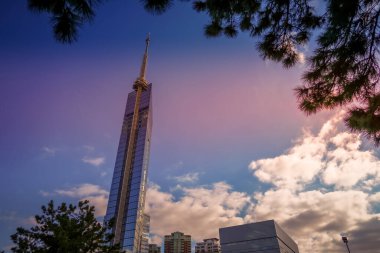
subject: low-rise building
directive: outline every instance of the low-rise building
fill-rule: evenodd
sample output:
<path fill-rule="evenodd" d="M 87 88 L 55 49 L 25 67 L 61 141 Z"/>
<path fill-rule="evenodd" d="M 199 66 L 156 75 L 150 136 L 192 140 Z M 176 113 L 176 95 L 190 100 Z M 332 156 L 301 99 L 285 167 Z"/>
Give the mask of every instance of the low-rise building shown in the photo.
<path fill-rule="evenodd" d="M 140 253 L 149 253 L 149 242 L 150 224 L 150 216 L 146 214 L 144 214 L 143 217 L 143 229 L 140 241 Z"/>
<path fill-rule="evenodd" d="M 164 240 L 164 252 L 167 253 L 191 253 L 191 236 L 189 235 L 185 235 L 184 233 L 180 232 L 173 232 L 175 233 L 171 233 L 171 235 L 165 235 Z"/>
<path fill-rule="evenodd" d="M 149 253 L 161 253 L 161 247 L 156 244 L 149 244 Z"/>
<path fill-rule="evenodd" d="M 221 252 L 220 248 L 219 239 L 215 238 L 211 238 L 207 239 L 204 239 L 203 242 L 200 242 L 196 243 L 195 248 L 195 253 L 219 253 Z"/>
<path fill-rule="evenodd" d="M 260 222 L 242 225 L 223 228 L 219 229 L 221 249 L 222 253 L 238 253 L 249 252 L 272 253 L 299 253 L 297 244 L 293 240 L 274 220 L 269 220 Z"/>

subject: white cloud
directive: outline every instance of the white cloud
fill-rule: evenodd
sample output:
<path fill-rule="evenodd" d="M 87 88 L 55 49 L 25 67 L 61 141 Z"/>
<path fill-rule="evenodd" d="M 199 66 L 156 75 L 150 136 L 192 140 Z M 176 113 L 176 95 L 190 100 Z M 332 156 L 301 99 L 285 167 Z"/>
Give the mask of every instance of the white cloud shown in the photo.
<path fill-rule="evenodd" d="M 172 194 L 161 191 L 160 186 L 154 185 L 150 186 L 147 193 L 146 211 L 151 217 L 151 230 L 153 234 L 151 241 L 160 243 L 164 235 L 169 234 L 174 231 L 180 231 L 191 235 L 197 242 L 208 237 L 218 237 L 218 228 L 274 218 L 297 242 L 300 248 L 300 252 L 341 252 L 340 232 L 347 232 L 354 243 L 359 240 L 352 235 L 371 230 L 374 225 L 367 222 L 371 220 L 380 218 L 379 214 L 371 213 L 371 201 L 377 201 L 377 196 L 357 190 L 323 192 L 318 190 L 296 192 L 292 190 L 275 188 L 262 193 L 257 193 L 251 198 L 246 193 L 234 191 L 231 186 L 223 182 L 218 182 L 209 187 L 179 188 L 183 195 L 177 199 Z M 369 243 L 374 247 L 379 242 L 379 238 Z M 371 253 L 374 251 L 367 251 L 357 248 L 358 252 Z"/>
<path fill-rule="evenodd" d="M 108 201 L 108 194 L 106 195 L 101 194 L 99 195 L 89 196 L 83 197 L 83 199 L 81 200 L 87 199 L 85 200 L 89 200 L 90 204 L 94 206 L 95 206 L 95 215 L 98 217 L 104 217 L 106 213 Z"/>
<path fill-rule="evenodd" d="M 56 148 L 44 146 L 43 148 L 42 146 L 42 151 L 43 151 L 45 155 L 54 156 L 55 156 L 55 155 L 57 151 L 57 149 Z"/>
<path fill-rule="evenodd" d="M 320 162 L 325 152 L 326 148 L 324 144 L 316 137 L 312 136 L 310 132 L 305 132 L 303 138 L 297 141 L 297 145 L 286 152 L 286 154 L 273 158 L 257 160 L 252 162 L 249 167 L 254 171 L 255 176 L 259 178 L 263 182 L 272 183 L 278 187 L 286 187 L 295 190 L 312 181 L 323 166 Z"/>
<path fill-rule="evenodd" d="M 16 211 L 11 211 L 13 212 L 0 212 L 0 222 L 7 222 L 24 226 L 26 225 L 30 226 L 31 225 L 35 225 L 36 223 L 34 216 L 27 217 L 27 218 L 19 216 Z"/>
<path fill-rule="evenodd" d="M 82 158 L 82 161 L 85 163 L 90 164 L 97 167 L 103 164 L 104 164 L 105 160 L 105 157 L 101 156 L 97 157 L 88 157 L 86 156 Z"/>
<path fill-rule="evenodd" d="M 25 219 L 24 218 L 24 222 L 26 225 L 30 225 L 32 226 L 37 225 L 37 223 L 35 217 L 36 216 L 31 216 L 29 217 Z"/>
<path fill-rule="evenodd" d="M 350 188 L 366 178 L 378 179 L 380 176 L 380 160 L 375 155 L 373 151 L 365 150 L 360 150 L 361 141 L 358 135 L 347 133 L 340 133 L 330 139 L 330 144 L 335 145 L 326 154 L 326 163 L 325 168 L 322 173 L 323 182 L 329 185 L 333 185 L 337 188 Z"/>
<path fill-rule="evenodd" d="M 298 243 L 300 248 L 300 252 L 333 252 L 336 248 L 334 242 L 339 241 L 341 232 L 354 230 L 361 224 L 375 217 L 377 214 L 371 214 L 370 209 L 369 194 L 359 191 L 334 191 L 325 193 L 316 190 L 296 193 L 285 189 L 279 189 L 275 190 L 270 190 L 264 193 L 258 193 L 254 196 L 257 204 L 253 206 L 250 213 L 254 215 L 257 220 L 276 219 L 283 227 Z M 249 215 L 246 220 L 253 220 Z"/>
<path fill-rule="evenodd" d="M 379 184 L 379 160 L 373 151 L 362 148 L 360 136 L 340 131 L 336 124 L 340 119 L 339 115 L 324 124 L 319 133 L 314 134 L 307 130 L 285 153 L 272 158 L 254 161 L 249 165 L 257 178 L 263 182 L 270 183 L 273 187 L 263 192 L 257 192 L 250 196 L 246 193 L 233 190 L 231 186 L 221 181 L 210 186 L 184 187 L 176 187 L 176 193 L 181 195 L 177 198 L 171 193 L 162 191 L 158 185 L 151 185 L 147 190 L 146 211 L 151 217 L 151 241 L 160 244 L 164 235 L 177 230 L 189 234 L 197 241 L 210 237 L 218 237 L 218 228 L 274 218 L 297 242 L 301 252 L 311 252 L 320 253 L 324 252 L 337 253 L 343 251 L 340 235 L 343 231 L 348 233 L 354 252 L 371 253 L 380 242 L 374 231 L 380 231 L 380 213 L 373 208 L 380 202 L 380 194 L 371 190 Z M 59 192 L 63 195 L 81 197 L 99 191 L 102 198 L 97 197 L 95 202 L 105 210 L 107 196 L 102 188 L 92 185 Z M 195 180 L 199 176 L 195 173 L 190 173 L 178 178 L 184 182 Z M 372 241 L 363 242 L 361 235 L 367 235 Z"/>
<path fill-rule="evenodd" d="M 356 185 L 361 181 L 365 180 L 375 180 L 372 182 L 378 182 L 380 177 L 380 161 L 372 150 L 361 150 L 361 140 L 359 135 L 351 133 L 339 132 L 337 125 L 342 115 L 338 115 L 325 123 L 317 135 L 305 130 L 303 136 L 295 142 L 294 146 L 283 154 L 273 158 L 263 159 L 251 162 L 250 167 L 258 179 L 263 182 L 271 183 L 280 188 L 285 188 L 295 190 L 301 189 L 306 185 L 314 181 L 318 177 L 327 185 L 332 185 L 338 189 L 349 189 Z"/>
<path fill-rule="evenodd" d="M 172 194 L 161 191 L 158 185 L 153 185 L 148 188 L 146 204 L 146 211 L 151 217 L 151 232 L 156 236 L 162 237 L 175 231 L 180 231 L 192 235 L 192 238 L 198 241 L 210 237 L 218 237 L 218 228 L 233 225 L 241 224 L 244 222 L 240 214 L 249 203 L 250 198 L 245 193 L 233 191 L 230 185 L 223 182 L 212 184 L 211 188 L 202 187 L 186 188 L 181 188 L 183 196 L 176 200 Z"/>
<path fill-rule="evenodd" d="M 91 152 L 95 150 L 95 147 L 94 147 L 90 145 L 83 145 L 83 149 L 88 152 Z"/>
<path fill-rule="evenodd" d="M 180 176 L 174 177 L 173 177 L 177 182 L 184 183 L 193 183 L 199 180 L 199 173 L 197 172 L 191 172 Z"/>
<path fill-rule="evenodd" d="M 289 150 L 273 158 L 252 161 L 249 167 L 260 181 L 273 184 L 273 188 L 265 192 L 254 193 L 254 203 L 245 217 L 246 221 L 276 219 L 297 242 L 300 248 L 300 252 L 342 252 L 344 248 L 341 242 L 340 233 L 347 232 L 351 238 L 353 247 L 356 247 L 354 252 L 372 253 L 380 243 L 380 238 L 372 236 L 371 231 L 375 229 L 380 232 L 380 213 L 374 209 L 374 204 L 379 202 L 380 196 L 372 191 L 380 182 L 380 160 L 374 151 L 363 147 L 361 139 L 359 135 L 342 131 L 338 125 L 342 114 L 338 114 L 324 124 L 318 134 L 313 134 L 309 131 L 305 131 L 302 137 L 296 141 Z M 368 239 L 366 243 L 360 243 L 359 235 L 365 233 L 375 238 L 372 242 Z"/>
<path fill-rule="evenodd" d="M 52 194 L 46 191 L 40 190 L 39 192 L 42 196 L 47 197 L 51 195 Z"/>
<path fill-rule="evenodd" d="M 97 217 L 104 216 L 106 212 L 107 205 L 108 199 L 108 191 L 104 190 L 100 186 L 92 184 L 81 184 L 81 185 L 67 189 L 59 189 L 55 190 L 55 193 L 59 195 L 64 196 L 75 198 L 82 200 L 89 200 L 91 205 L 95 206 L 95 214 Z"/>
<path fill-rule="evenodd" d="M 60 189 L 54 191 L 59 195 L 73 197 L 83 197 L 93 195 L 106 195 L 109 193 L 108 192 L 100 187 L 101 186 L 90 184 L 81 184 L 81 185 L 64 190 Z"/>
<path fill-rule="evenodd" d="M 181 186 L 176 188 L 176 194 L 182 194 L 177 198 L 171 193 L 162 191 L 158 185 L 151 185 L 147 190 L 146 211 L 151 217 L 151 241 L 160 244 L 164 235 L 178 230 L 191 235 L 197 241 L 210 237 L 218 237 L 218 228 L 267 219 L 275 219 L 297 242 L 301 252 L 311 252 L 320 253 L 325 252 L 336 253 L 345 251 L 340 236 L 343 231 L 348 234 L 353 252 L 373 253 L 380 241 L 378 234 L 380 230 L 380 213 L 375 207 L 380 203 L 380 195 L 372 190 L 380 185 L 380 168 L 379 159 L 374 151 L 363 147 L 360 137 L 356 134 L 342 132 L 337 125 L 340 119 L 340 114 L 325 123 L 317 135 L 305 130 L 302 136 L 284 153 L 272 158 L 253 161 L 249 166 L 258 180 L 273 185 L 269 190 L 250 194 L 233 190 L 231 186 L 221 181 L 210 186 L 185 187 Z M 76 198 L 89 199 L 97 207 L 98 215 L 104 215 L 107 202 L 108 192 L 96 185 L 83 184 L 69 189 L 58 190 L 54 193 Z M 189 173 L 178 178 L 185 182 L 197 179 L 199 174 Z"/>
<path fill-rule="evenodd" d="M 369 200 L 374 203 L 378 203 L 376 202 L 380 203 L 380 192 L 378 192 L 374 194 L 372 195 L 371 195 Z"/>

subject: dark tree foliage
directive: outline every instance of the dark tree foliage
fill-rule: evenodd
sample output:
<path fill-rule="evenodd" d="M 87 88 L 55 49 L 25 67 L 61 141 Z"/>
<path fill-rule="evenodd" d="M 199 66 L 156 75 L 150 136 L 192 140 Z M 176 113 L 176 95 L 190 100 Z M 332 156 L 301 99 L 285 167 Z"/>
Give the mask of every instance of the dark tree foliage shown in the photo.
<path fill-rule="evenodd" d="M 77 40 L 78 32 L 78 28 L 87 22 L 91 22 L 95 15 L 94 10 L 95 6 L 101 2 L 101 0 L 28 0 L 28 6 L 30 10 L 38 12 L 46 12 L 50 14 L 50 18 L 53 26 L 53 32 L 56 39 L 57 40 L 64 43 L 71 43 Z"/>
<path fill-rule="evenodd" d="M 377 144 L 380 144 L 380 98 L 379 79 L 380 71 L 378 63 L 380 39 L 379 21 L 380 9 L 380 0 L 324 0 L 325 7 L 325 13 L 318 15 L 312 5 L 313 0 L 181 0 L 191 1 L 195 10 L 199 12 L 207 13 L 211 20 L 204 28 L 205 36 L 212 37 L 223 35 L 230 37 L 236 37 L 239 31 L 247 33 L 251 36 L 256 38 L 258 50 L 263 58 L 281 62 L 286 69 L 295 65 L 300 59 L 300 50 L 309 42 L 314 31 L 318 34 L 315 51 L 307 58 L 308 68 L 303 76 L 303 85 L 295 89 L 300 109 L 309 114 L 315 113 L 323 109 L 331 109 L 344 105 L 347 111 L 346 122 L 350 129 L 365 134 Z M 54 23 L 55 35 L 61 42 L 70 42 L 76 39 L 77 27 L 93 17 L 93 4 L 101 1 L 79 0 L 29 0 L 30 8 L 50 12 L 53 16 L 53 20 L 61 21 L 55 17 L 57 12 L 63 21 Z M 140 0 L 148 12 L 159 14 L 164 13 L 176 0 Z M 57 8 L 59 3 L 64 3 L 65 8 Z M 63 9 L 69 13 L 65 17 Z M 87 6 L 78 9 L 77 6 Z"/>
<path fill-rule="evenodd" d="M 97 221 L 94 215 L 95 208 L 89 205 L 87 200 L 78 202 L 78 206 L 62 204 L 56 208 L 51 200 L 47 206 L 42 206 L 42 215 L 35 215 L 36 225 L 30 229 L 26 229 L 21 227 L 17 228 L 17 232 L 10 237 L 16 246 L 11 249 L 14 253 L 59 253 L 76 252 L 91 253 L 96 252 L 119 253 L 121 248 L 117 245 L 110 246 L 110 243 L 113 238 L 112 234 L 107 232 L 112 227 L 112 223 L 107 223 L 103 226 Z"/>
<path fill-rule="evenodd" d="M 376 144 L 380 144 L 380 101 L 379 78 L 380 71 L 378 63 L 380 38 L 379 27 L 380 1 L 368 0 L 361 1 L 357 0 L 343 1 L 334 0 L 328 2 L 323 29 L 317 40 L 318 47 L 309 59 L 309 69 L 303 74 L 304 86 L 296 88 L 296 93 L 299 99 L 299 105 L 302 110 L 308 113 L 314 113 L 323 108 L 332 108 L 343 105 L 351 106 L 346 116 L 346 123 L 352 130 L 365 133 L 368 137 L 373 139 Z"/>
<path fill-rule="evenodd" d="M 325 0 L 326 10 L 324 14 L 317 15 L 311 4 L 311 0 L 195 0 L 192 7 L 199 12 L 206 12 L 211 18 L 210 23 L 205 26 L 205 34 L 212 37 L 222 35 L 229 37 L 235 37 L 239 31 L 247 32 L 253 37 L 257 37 L 257 47 L 263 58 L 280 62 L 287 68 L 292 66 L 299 61 L 301 47 L 308 43 L 314 30 L 318 30 L 319 35 L 316 42 L 316 49 L 308 59 L 308 68 L 303 77 L 304 85 L 295 89 L 299 102 L 299 108 L 308 114 L 315 113 L 323 109 L 331 109 L 340 106 L 347 106 L 346 123 L 351 130 L 363 133 L 373 140 L 376 145 L 380 144 L 380 98 L 379 79 L 380 71 L 378 63 L 380 39 L 379 21 L 380 9 L 380 0 Z M 157 6 L 169 1 L 157 0 L 143 0 L 148 11 L 154 11 Z"/>

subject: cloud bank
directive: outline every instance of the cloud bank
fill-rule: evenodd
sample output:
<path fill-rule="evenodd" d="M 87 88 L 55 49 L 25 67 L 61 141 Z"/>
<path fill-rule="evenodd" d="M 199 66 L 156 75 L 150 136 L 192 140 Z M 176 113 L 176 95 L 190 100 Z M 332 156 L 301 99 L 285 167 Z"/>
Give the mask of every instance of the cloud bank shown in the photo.
<path fill-rule="evenodd" d="M 300 138 L 295 141 L 289 149 L 275 157 L 252 161 L 248 167 L 261 182 L 271 185 L 267 191 L 246 193 L 235 191 L 232 186 L 224 182 L 218 182 L 211 185 L 186 187 L 180 185 L 176 187 L 177 198 L 172 192 L 164 192 L 157 184 L 151 184 L 147 192 L 146 207 L 145 211 L 151 216 L 151 242 L 160 243 L 164 235 L 179 231 L 189 234 L 197 241 L 212 237 L 219 237 L 218 228 L 269 219 L 275 219 L 291 236 L 299 244 L 300 252 L 331 253 L 345 252 L 344 246 L 339 235 L 343 232 L 348 235 L 352 252 L 370 253 L 379 252 L 380 239 L 379 235 L 380 227 L 380 186 L 380 160 L 374 151 L 364 145 L 359 135 L 342 131 L 339 126 L 340 114 L 325 123 L 318 133 L 314 134 L 306 129 Z M 96 207 L 98 215 L 104 215 L 106 208 L 108 192 L 100 187 L 92 184 L 83 184 L 73 188 L 56 190 L 54 194 L 83 199 L 89 199 Z M 176 178 L 178 183 L 194 182 L 198 180 L 198 173 L 189 173 L 181 177 Z"/>
<path fill-rule="evenodd" d="M 151 185 L 147 192 L 146 211 L 151 217 L 151 231 L 154 235 L 162 237 L 175 231 L 180 231 L 191 235 L 193 239 L 199 241 L 205 238 L 218 237 L 218 228 L 240 224 L 244 222 L 243 218 L 239 214 L 247 207 L 250 202 L 250 197 L 245 193 L 233 191 L 231 186 L 223 182 L 218 182 L 209 187 L 181 188 L 183 195 L 177 201 L 171 193 L 161 192 L 159 185 Z"/>
<path fill-rule="evenodd" d="M 299 244 L 301 252 L 342 252 L 345 246 L 341 242 L 340 233 L 345 232 L 349 235 L 352 252 L 370 253 L 379 250 L 380 239 L 369 236 L 366 240 L 357 235 L 368 233 L 374 229 L 380 230 L 380 211 L 374 207 L 379 201 L 379 194 L 375 190 L 380 184 L 380 160 L 373 150 L 364 149 L 360 135 L 341 131 L 337 123 L 341 120 L 341 115 L 337 115 L 324 124 L 318 134 L 313 134 L 309 131 L 304 131 L 303 136 L 296 141 L 290 149 L 277 157 L 252 161 L 249 167 L 261 182 L 269 183 L 273 185 L 269 191 L 254 193 L 255 202 L 252 206 L 250 212 L 253 216 L 247 220 L 253 220 L 254 216 L 259 220 L 270 219 L 274 218 L 288 231 Z M 365 246 L 361 243 L 362 239 L 366 241 Z"/>
<path fill-rule="evenodd" d="M 105 215 L 108 201 L 109 192 L 97 185 L 85 183 L 80 185 L 69 188 L 61 189 L 57 189 L 52 193 L 44 191 L 40 191 L 41 195 L 46 197 L 49 196 L 58 195 L 75 199 L 80 200 L 89 200 L 91 205 L 96 206 L 95 213 L 96 217 L 102 217 Z"/>
<path fill-rule="evenodd" d="M 321 181 L 323 185 L 332 186 L 336 189 L 349 189 L 360 184 L 365 185 L 373 186 L 380 183 L 380 161 L 373 151 L 360 149 L 362 142 L 359 135 L 345 132 L 338 132 L 337 125 L 340 120 L 340 115 L 326 122 L 318 134 L 314 136 L 310 131 L 305 131 L 303 136 L 295 142 L 294 146 L 282 155 L 273 158 L 256 160 L 252 162 L 249 167 L 254 171 L 254 174 L 260 181 L 274 184 L 277 188 L 285 188 L 293 190 L 299 190 L 305 188 L 306 185 L 312 183 L 317 179 Z"/>
<path fill-rule="evenodd" d="M 147 211 L 151 216 L 151 231 L 159 237 L 177 230 L 190 234 L 198 241 L 205 238 L 218 236 L 218 228 L 228 226 L 269 219 L 276 219 L 297 242 L 301 252 L 344 252 L 344 245 L 341 241 L 340 234 L 345 231 L 348 235 L 352 252 L 372 253 L 379 249 L 380 237 L 376 236 L 380 230 L 380 210 L 375 208 L 380 206 L 380 193 L 375 191 L 380 185 L 380 161 L 373 150 L 365 149 L 359 135 L 342 131 L 339 126 L 341 116 L 337 115 L 324 124 L 317 135 L 305 129 L 302 136 L 286 151 L 276 157 L 252 161 L 249 167 L 260 181 L 272 185 L 269 190 L 262 192 L 248 193 L 233 191 L 232 186 L 222 182 L 216 183 L 209 187 L 202 186 L 189 188 L 183 187 L 178 189 L 183 193 L 178 200 L 170 193 L 162 192 L 157 184 L 150 187 L 147 194 Z"/>

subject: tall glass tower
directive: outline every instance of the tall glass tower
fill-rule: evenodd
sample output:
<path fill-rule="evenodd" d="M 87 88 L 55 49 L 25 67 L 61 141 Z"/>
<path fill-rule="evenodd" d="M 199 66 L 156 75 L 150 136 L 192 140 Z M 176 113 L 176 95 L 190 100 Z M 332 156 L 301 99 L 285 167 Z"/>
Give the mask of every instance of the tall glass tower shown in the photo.
<path fill-rule="evenodd" d="M 122 250 L 128 253 L 139 253 L 143 233 L 144 219 L 144 210 L 146 190 L 148 164 L 150 147 L 152 123 L 152 113 L 151 94 L 152 86 L 147 82 L 145 78 L 148 54 L 148 49 L 150 40 L 148 35 L 146 42 L 146 46 L 140 73 L 133 86 L 134 91 L 130 92 L 128 96 L 118 148 L 109 199 L 105 220 L 109 220 L 115 217 L 115 224 L 112 232 L 115 234 L 114 243 L 120 243 Z"/>

